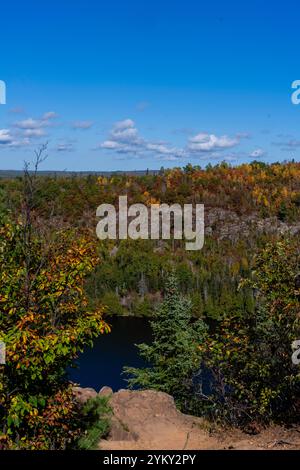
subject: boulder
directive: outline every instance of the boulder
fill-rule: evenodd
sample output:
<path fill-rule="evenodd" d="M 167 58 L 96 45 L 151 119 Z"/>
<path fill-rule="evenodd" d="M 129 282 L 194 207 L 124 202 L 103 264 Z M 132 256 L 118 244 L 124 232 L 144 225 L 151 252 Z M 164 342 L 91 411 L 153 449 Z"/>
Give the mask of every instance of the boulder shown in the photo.
<path fill-rule="evenodd" d="M 85 403 L 88 399 L 97 397 L 98 394 L 97 393 L 93 388 L 83 388 L 78 386 L 74 386 L 73 389 L 73 391 L 74 395 L 78 402 L 83 403 Z"/>
<path fill-rule="evenodd" d="M 187 434 L 195 423 L 201 423 L 201 419 L 182 414 L 176 408 L 174 400 L 171 396 L 165 393 L 151 390 L 139 391 L 132 391 L 122 389 L 112 395 L 110 401 L 113 413 L 111 421 L 111 429 L 107 440 L 102 440 L 99 447 L 103 449 L 126 448 L 142 448 L 159 449 L 163 442 L 166 447 L 162 448 L 183 448 L 187 438 Z"/>
<path fill-rule="evenodd" d="M 111 396 L 113 393 L 113 391 L 111 387 L 105 386 L 101 388 L 98 394 L 100 396 Z"/>

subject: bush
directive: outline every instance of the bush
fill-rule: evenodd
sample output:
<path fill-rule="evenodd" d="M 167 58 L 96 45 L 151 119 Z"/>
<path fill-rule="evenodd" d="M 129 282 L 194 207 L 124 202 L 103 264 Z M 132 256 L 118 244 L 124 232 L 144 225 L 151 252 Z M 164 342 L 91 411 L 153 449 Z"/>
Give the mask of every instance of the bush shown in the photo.
<path fill-rule="evenodd" d="M 77 445 L 80 450 L 91 450 L 96 448 L 99 443 L 100 439 L 106 437 L 110 430 L 110 417 L 112 413 L 111 407 L 109 405 L 109 397 L 105 397 L 97 396 L 97 397 L 89 399 L 83 406 L 81 410 L 81 427 L 83 431 L 83 435 L 79 439 Z"/>
<path fill-rule="evenodd" d="M 223 321 L 217 331 L 202 348 L 205 364 L 211 372 L 213 393 L 205 397 L 206 408 L 212 417 L 225 419 L 235 424 L 245 424 L 255 420 L 266 422 L 273 420 L 295 421 L 299 419 L 300 378 L 298 368 L 291 362 L 292 342 L 300 337 L 300 326 L 298 293 L 295 289 L 295 278 L 299 265 L 299 249 L 296 242 L 289 240 L 269 244 L 255 259 L 253 279 L 242 282 L 256 292 L 256 309 L 253 314 L 233 315 Z"/>
<path fill-rule="evenodd" d="M 102 320 L 103 308 L 90 310 L 83 290 L 86 277 L 92 272 L 98 261 L 94 243 L 89 235 L 75 236 L 72 231 L 45 229 L 35 216 L 35 178 L 25 169 L 21 219 L 17 221 L 3 219 L 0 228 L 0 340 L 6 344 L 6 363 L 0 367 L 0 414 L 1 444 L 2 448 L 49 449 L 66 449 L 78 436 L 79 430 L 78 426 L 79 410 L 73 395 L 71 386 L 66 377 L 66 370 L 86 344 L 91 344 L 94 337 L 109 330 L 109 326 Z M 39 152 L 37 166 L 41 154 Z"/>
<path fill-rule="evenodd" d="M 0 299 L 1 305 L 0 328 L 0 338 L 6 345 L 6 364 L 0 367 L 0 423 L 3 434 L 11 446 L 35 448 L 65 448 L 70 442 L 74 430 L 72 423 L 76 414 L 76 404 L 73 399 L 70 387 L 65 377 L 66 369 L 83 349 L 86 344 L 91 344 L 92 338 L 109 330 L 102 318 L 102 309 L 89 311 L 83 291 L 84 280 L 97 261 L 92 242 L 86 238 L 81 238 L 75 241 L 66 233 L 59 233 L 59 240 L 45 247 L 44 242 L 31 232 L 30 241 L 24 246 L 24 225 L 10 223 L 0 228 Z"/>

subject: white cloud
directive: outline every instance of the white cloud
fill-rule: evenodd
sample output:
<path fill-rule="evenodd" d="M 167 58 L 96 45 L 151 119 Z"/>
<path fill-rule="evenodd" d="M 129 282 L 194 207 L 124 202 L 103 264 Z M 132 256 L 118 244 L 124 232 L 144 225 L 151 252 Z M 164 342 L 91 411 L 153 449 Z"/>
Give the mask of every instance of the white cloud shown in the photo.
<path fill-rule="evenodd" d="M 9 147 L 10 148 L 15 148 L 29 145 L 30 142 L 28 138 L 21 139 L 19 140 L 14 137 L 9 129 L 0 129 L 0 146 L 5 146 L 5 148 Z"/>
<path fill-rule="evenodd" d="M 111 140 L 123 144 L 129 144 L 133 145 L 134 144 L 141 143 L 141 139 L 138 138 L 138 131 L 136 127 L 134 122 L 130 119 L 125 119 L 125 120 L 117 122 L 114 126 L 110 134 Z"/>
<path fill-rule="evenodd" d="M 51 119 L 54 119 L 58 117 L 58 114 L 56 112 L 52 111 L 44 113 L 41 119 L 45 121 L 47 121 Z"/>
<path fill-rule="evenodd" d="M 13 140 L 13 139 L 10 133 L 9 129 L 0 129 L 0 144 L 10 144 Z"/>
<path fill-rule="evenodd" d="M 27 137 L 42 137 L 47 135 L 44 129 L 40 128 L 35 128 L 37 129 L 25 129 L 23 133 L 24 136 Z"/>
<path fill-rule="evenodd" d="M 47 121 L 46 121 L 42 119 L 34 119 L 30 118 L 20 121 L 18 121 L 14 124 L 16 128 L 26 130 L 31 129 L 37 129 L 48 126 L 47 125 Z"/>
<path fill-rule="evenodd" d="M 159 155 L 167 157 L 168 156 L 169 156 L 173 159 L 183 158 L 187 155 L 184 149 L 182 149 L 174 147 L 170 147 L 166 145 L 157 143 L 147 143 L 145 149 L 146 147 L 146 150 L 152 151 Z"/>
<path fill-rule="evenodd" d="M 189 139 L 188 148 L 191 152 L 212 152 L 216 150 L 219 150 L 231 148 L 239 144 L 239 138 L 231 138 L 225 135 L 219 137 L 213 134 L 204 133 L 200 133 L 195 136 Z"/>
<path fill-rule="evenodd" d="M 222 158 L 221 154 L 223 150 L 232 148 L 238 145 L 242 136 L 231 138 L 226 135 L 218 136 L 211 134 L 202 132 L 188 139 L 187 146 L 178 147 L 165 142 L 150 141 L 140 136 L 134 121 L 131 119 L 124 119 L 126 120 L 116 122 L 109 134 L 108 138 L 98 145 L 96 148 L 115 152 L 117 154 L 126 154 L 138 157 L 145 157 L 151 154 L 154 158 L 163 159 L 170 159 L 168 160 L 191 158 L 198 155 L 200 156 L 213 157 L 218 151 L 218 157 Z"/>
<path fill-rule="evenodd" d="M 252 158 L 261 158 L 266 155 L 266 153 L 263 149 L 259 148 L 256 149 L 248 155 Z"/>
<path fill-rule="evenodd" d="M 43 114 L 41 118 L 34 119 L 30 117 L 16 122 L 13 125 L 14 128 L 18 130 L 13 133 L 18 137 L 23 137 L 25 140 L 27 146 L 28 144 L 28 138 L 31 139 L 43 137 L 47 135 L 46 130 L 44 130 L 53 126 L 52 120 L 58 116 L 54 111 L 50 111 Z M 22 142 L 22 139 L 19 141 Z"/>
<path fill-rule="evenodd" d="M 17 148 L 29 146 L 33 143 L 33 139 L 43 137 L 47 135 L 46 129 L 54 124 L 50 121 L 58 116 L 56 113 L 52 111 L 44 113 L 42 117 L 35 119 L 31 117 L 21 120 L 17 121 L 13 123 L 10 129 L 0 129 L 0 144 L 2 144 L 2 147 Z M 14 112 L 22 112 L 15 108 Z"/>
<path fill-rule="evenodd" d="M 145 141 L 139 137 L 137 129 L 133 120 L 129 119 L 124 119 L 126 120 L 116 122 L 113 127 L 109 134 L 109 138 L 100 144 L 98 147 L 99 148 L 110 150 L 114 150 L 120 153 L 135 153 L 143 150 L 145 145 Z"/>
<path fill-rule="evenodd" d="M 119 143 L 114 141 L 108 140 L 105 141 L 99 145 L 99 149 L 100 148 L 111 150 L 117 150 L 122 147 Z"/>
<path fill-rule="evenodd" d="M 54 124 L 50 121 L 58 116 L 54 111 L 50 111 L 43 114 L 41 118 L 35 119 L 34 119 L 30 117 L 28 118 L 14 123 L 14 127 L 21 130 L 32 130 L 39 129 L 52 126 Z"/>
<path fill-rule="evenodd" d="M 133 120 L 129 119 L 124 119 L 126 120 L 119 121 L 114 124 L 114 129 L 118 129 L 120 130 L 130 128 L 134 128 L 135 126 L 135 124 Z"/>
<path fill-rule="evenodd" d="M 145 157 L 148 153 L 158 158 L 166 158 L 167 156 L 172 157 L 175 159 L 183 157 L 185 153 L 184 150 L 171 146 L 164 142 L 152 142 L 145 139 L 140 136 L 133 120 L 131 119 L 124 119 L 126 120 L 116 122 L 109 134 L 109 138 L 99 144 L 96 148 L 114 151 L 120 154 L 129 154 L 140 157 Z"/>
<path fill-rule="evenodd" d="M 25 147 L 30 145 L 31 143 L 30 139 L 28 138 L 24 138 L 20 140 L 13 140 L 9 145 L 9 147 L 16 148 Z"/>

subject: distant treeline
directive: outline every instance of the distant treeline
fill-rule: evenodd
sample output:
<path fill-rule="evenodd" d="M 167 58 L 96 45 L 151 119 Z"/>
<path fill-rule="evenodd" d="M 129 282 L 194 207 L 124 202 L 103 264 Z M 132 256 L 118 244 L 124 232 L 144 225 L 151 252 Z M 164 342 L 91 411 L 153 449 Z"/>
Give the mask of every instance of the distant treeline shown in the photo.
<path fill-rule="evenodd" d="M 127 171 L 123 170 L 111 171 L 49 171 L 43 171 L 41 170 L 36 173 L 40 176 L 50 177 L 52 178 L 63 177 L 85 177 L 89 175 L 100 176 L 106 176 L 110 177 L 114 175 L 133 175 L 142 176 L 148 174 L 154 175 L 159 173 L 159 170 L 150 170 L 139 170 Z M 23 170 L 0 170 L 0 178 L 13 178 L 22 177 L 23 173 Z M 31 173 L 33 174 L 33 170 Z"/>

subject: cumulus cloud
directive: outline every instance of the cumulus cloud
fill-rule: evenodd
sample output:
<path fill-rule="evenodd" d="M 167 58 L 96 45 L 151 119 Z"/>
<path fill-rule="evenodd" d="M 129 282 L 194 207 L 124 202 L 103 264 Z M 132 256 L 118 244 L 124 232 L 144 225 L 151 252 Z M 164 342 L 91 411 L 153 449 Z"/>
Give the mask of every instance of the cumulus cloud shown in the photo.
<path fill-rule="evenodd" d="M 49 112 L 44 113 L 41 119 L 44 121 L 46 121 L 57 118 L 58 116 L 58 114 L 57 113 L 53 111 L 49 111 Z"/>
<path fill-rule="evenodd" d="M 121 144 L 128 144 L 133 145 L 142 143 L 142 140 L 138 136 L 138 131 L 136 127 L 134 122 L 130 119 L 125 119 L 125 120 L 117 122 L 114 126 L 110 134 L 110 137 L 112 140 Z"/>
<path fill-rule="evenodd" d="M 24 130 L 23 135 L 26 137 L 43 137 L 47 135 L 47 134 L 44 129 L 40 128 L 34 128 L 30 129 L 31 128 Z"/>
<path fill-rule="evenodd" d="M 47 134 L 47 128 L 55 126 L 51 121 L 58 116 L 53 110 L 45 113 L 39 118 L 35 118 L 29 117 L 12 123 L 9 129 L 0 129 L 0 144 L 2 148 L 18 148 L 30 146 L 33 143 L 34 139 L 45 137 Z M 21 108 L 16 108 L 10 111 L 16 114 L 23 111 Z"/>
<path fill-rule="evenodd" d="M 40 118 L 34 118 L 30 117 L 25 119 L 14 122 L 12 126 L 12 132 L 16 137 L 21 146 L 24 141 L 24 145 L 28 145 L 31 141 L 30 139 L 45 137 L 47 134 L 46 129 L 54 126 L 53 120 L 59 116 L 53 111 L 45 112 Z"/>
<path fill-rule="evenodd" d="M 21 139 L 17 139 L 12 141 L 9 145 L 9 147 L 15 148 L 26 147 L 30 145 L 31 143 L 30 139 L 28 138 L 23 138 Z"/>
<path fill-rule="evenodd" d="M 165 160 L 178 159 L 183 158 L 187 156 L 186 151 L 183 149 L 165 145 L 166 144 L 154 143 L 146 143 L 146 150 L 148 150 L 154 152 L 157 156 L 161 157 Z"/>
<path fill-rule="evenodd" d="M 239 144 L 239 138 L 231 138 L 225 135 L 219 137 L 213 134 L 203 133 L 198 134 L 195 136 L 190 138 L 188 144 L 188 149 L 192 152 L 212 152 L 216 150 L 228 149 L 234 147 Z"/>
<path fill-rule="evenodd" d="M 29 145 L 30 144 L 30 140 L 28 138 L 18 139 L 14 136 L 12 134 L 10 130 L 8 129 L 0 129 L 0 148 L 3 147 L 8 148 L 6 147 L 12 148 L 16 148 Z"/>
<path fill-rule="evenodd" d="M 41 118 L 34 119 L 30 117 L 26 119 L 21 120 L 14 123 L 14 127 L 21 130 L 30 130 L 44 128 L 52 126 L 53 124 L 54 123 L 50 122 L 58 116 L 54 111 L 50 111 L 43 114 Z"/>
<path fill-rule="evenodd" d="M 138 136 L 138 131 L 133 120 L 129 119 L 124 119 L 126 120 L 116 122 L 110 132 L 108 139 L 101 143 L 98 147 L 104 149 L 110 150 L 114 150 L 120 152 L 126 152 L 137 151 L 139 147 L 143 146 L 144 141 Z"/>
<path fill-rule="evenodd" d="M 114 129 L 121 129 L 119 130 L 130 128 L 134 128 L 135 126 L 135 124 L 133 120 L 131 119 L 127 119 L 119 121 L 114 124 Z"/>
<path fill-rule="evenodd" d="M 126 119 L 121 121 L 116 122 L 109 134 L 107 139 L 100 143 L 96 148 L 104 150 L 113 151 L 117 154 L 127 154 L 131 156 L 144 157 L 150 154 L 152 157 L 164 160 L 182 159 L 199 156 L 200 158 L 213 156 L 216 152 L 220 153 L 226 149 L 230 149 L 238 145 L 242 136 L 236 136 L 232 138 L 226 135 L 218 136 L 211 134 L 202 132 L 190 137 L 186 145 L 182 147 L 178 147 L 166 142 L 157 142 L 148 140 L 140 136 L 134 121 L 131 119 Z"/>
<path fill-rule="evenodd" d="M 106 140 L 97 147 L 100 148 L 111 150 L 119 150 L 122 146 L 117 142 L 110 140 Z"/>
<path fill-rule="evenodd" d="M 10 133 L 9 129 L 0 129 L 0 144 L 5 144 L 3 145 L 10 144 L 13 140 L 13 139 Z"/>
<path fill-rule="evenodd" d="M 145 139 L 140 136 L 133 120 L 131 119 L 126 119 L 121 121 L 116 122 L 109 134 L 108 138 L 97 146 L 98 149 L 114 151 L 119 154 L 129 154 L 141 157 L 150 154 L 158 158 L 164 159 L 171 156 L 175 158 L 180 158 L 184 156 L 186 152 L 182 149 L 179 149 L 173 146 L 169 146 L 168 143 L 163 142 L 153 142 Z"/>
<path fill-rule="evenodd" d="M 24 130 L 29 130 L 42 128 L 47 126 L 47 121 L 46 121 L 43 119 L 38 119 L 28 118 L 23 120 L 15 122 L 14 126 L 19 129 Z"/>

